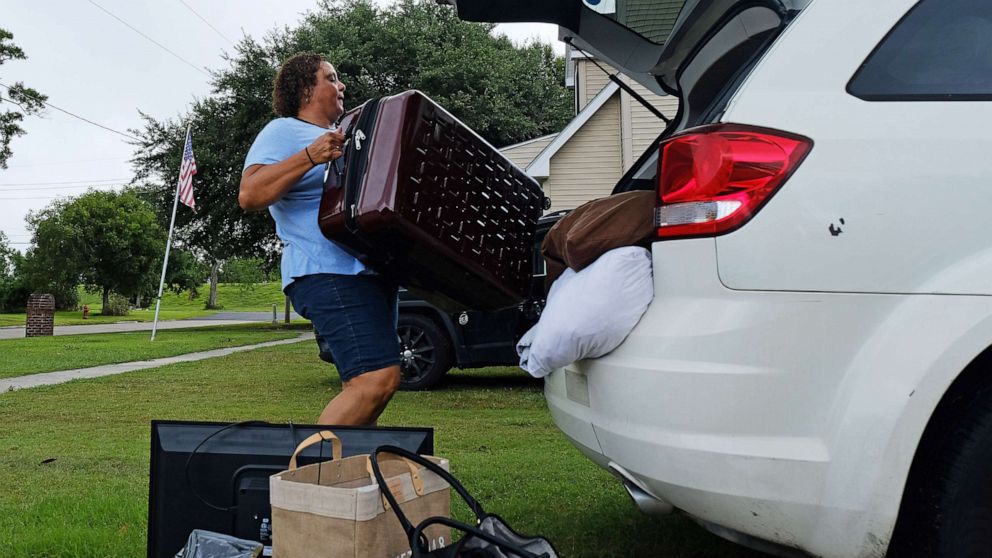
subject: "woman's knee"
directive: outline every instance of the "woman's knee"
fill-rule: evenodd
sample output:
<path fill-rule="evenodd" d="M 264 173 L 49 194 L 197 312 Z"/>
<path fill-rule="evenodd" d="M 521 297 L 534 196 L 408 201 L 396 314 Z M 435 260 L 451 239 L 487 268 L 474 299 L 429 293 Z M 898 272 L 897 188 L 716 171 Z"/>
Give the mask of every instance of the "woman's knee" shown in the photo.
<path fill-rule="evenodd" d="M 377 402 L 384 402 L 389 400 L 398 389 L 400 382 L 400 370 L 398 366 L 393 366 L 368 372 L 355 377 L 346 383 L 345 388 L 357 390 L 364 398 Z"/>

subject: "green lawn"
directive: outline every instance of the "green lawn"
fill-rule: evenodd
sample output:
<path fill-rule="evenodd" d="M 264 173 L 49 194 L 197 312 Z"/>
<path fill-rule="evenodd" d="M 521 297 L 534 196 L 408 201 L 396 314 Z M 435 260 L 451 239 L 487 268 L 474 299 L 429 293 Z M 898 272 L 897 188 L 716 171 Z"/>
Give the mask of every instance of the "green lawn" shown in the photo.
<path fill-rule="evenodd" d="M 217 301 L 224 311 L 271 311 L 271 304 L 277 304 L 277 310 L 281 313 L 284 307 L 285 296 L 281 290 L 281 285 L 278 281 L 256 285 L 249 289 L 244 289 L 238 284 L 230 284 L 222 283 L 218 285 L 218 296 Z M 190 300 L 187 293 L 178 294 L 168 293 L 163 294 L 162 309 L 167 308 L 175 310 L 185 309 L 194 310 L 201 310 L 209 294 L 209 286 L 205 284 L 199 288 L 199 295 L 196 299 Z M 152 301 L 152 310 L 155 305 Z"/>
<path fill-rule="evenodd" d="M 159 330 L 154 341 L 150 341 L 150 331 L 76 335 L 0 340 L 0 379 L 43 372 L 75 369 L 99 365 L 152 359 L 226 347 L 238 346 L 295 337 L 310 329 L 309 325 L 286 326 L 261 323 L 191 329 Z"/>
<path fill-rule="evenodd" d="M 151 419 L 238 421 L 252 419 L 309 423 L 340 387 L 331 368 L 317 360 L 313 343 L 300 343 L 109 377 L 0 394 L 0 518 L 0 554 L 6 558 L 64 557 L 131 558 L 145 555 L 149 428 Z M 385 425 L 422 425 L 435 427 L 437 453 L 450 459 L 453 470 L 489 510 L 500 514 L 525 532 L 547 534 L 565 557 L 753 557 L 760 556 L 710 535 L 683 516 L 647 517 L 636 511 L 616 480 L 581 456 L 552 424 L 539 384 L 514 369 L 503 368 L 456 374 L 439 392 L 399 392 L 380 421 Z M 466 519 L 466 509 L 455 506 L 456 516 Z"/>
<path fill-rule="evenodd" d="M 238 284 L 219 284 L 218 289 L 218 303 L 224 311 L 271 311 L 272 304 L 276 304 L 278 315 L 282 317 L 284 312 L 285 296 L 281 291 L 280 282 L 258 284 L 253 289 L 244 289 Z M 81 290 L 80 305 L 87 304 L 90 309 L 90 319 L 82 320 L 82 310 L 56 312 L 55 325 L 84 325 L 125 321 L 149 322 L 154 320 L 154 300 L 150 303 L 150 308 L 132 311 L 126 316 L 101 316 L 102 302 L 101 295 L 86 292 Z M 203 285 L 197 298 L 190 300 L 187 293 L 176 294 L 170 292 L 164 293 L 159 316 L 159 320 L 174 320 L 213 315 L 217 310 L 204 310 L 204 304 L 209 292 L 209 285 Z M 25 313 L 7 313 L 0 315 L 0 326 L 25 326 Z"/>

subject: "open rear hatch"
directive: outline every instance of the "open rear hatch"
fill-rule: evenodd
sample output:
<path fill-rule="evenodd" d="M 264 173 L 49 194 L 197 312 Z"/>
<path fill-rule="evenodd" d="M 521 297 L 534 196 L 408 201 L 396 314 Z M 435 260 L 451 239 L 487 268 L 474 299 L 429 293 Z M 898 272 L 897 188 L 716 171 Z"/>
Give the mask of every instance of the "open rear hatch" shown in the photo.
<path fill-rule="evenodd" d="M 750 71 L 782 31 L 812 0 L 436 0 L 442 4 L 454 5 L 459 17 L 469 21 L 498 23 L 513 22 L 544 22 L 558 25 L 560 39 L 594 55 L 657 94 L 670 94 L 679 97 L 679 113 L 659 136 L 659 140 L 688 128 L 719 122 L 731 98 Z M 615 185 L 612 193 L 657 187 L 659 150 L 651 146 Z"/>
<path fill-rule="evenodd" d="M 459 18 L 470 21 L 499 23 L 512 22 L 542 22 L 559 25 L 560 39 L 594 54 L 655 93 L 681 95 L 680 75 L 689 62 L 717 35 L 722 35 L 723 51 L 732 50 L 784 26 L 812 0 L 497 0 L 436 0 L 440 3 L 455 5 Z"/>

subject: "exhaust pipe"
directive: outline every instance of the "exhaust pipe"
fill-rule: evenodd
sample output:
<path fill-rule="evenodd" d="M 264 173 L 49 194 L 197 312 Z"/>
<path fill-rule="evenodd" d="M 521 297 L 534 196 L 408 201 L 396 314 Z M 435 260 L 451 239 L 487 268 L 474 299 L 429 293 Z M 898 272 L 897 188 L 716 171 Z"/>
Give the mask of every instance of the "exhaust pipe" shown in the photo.
<path fill-rule="evenodd" d="M 622 467 L 611 461 L 608 465 L 608 470 L 613 474 L 619 478 L 627 492 L 639 510 L 648 515 L 663 515 L 670 514 L 674 511 L 674 507 L 670 504 L 653 495 L 638 481 L 627 471 Z"/>

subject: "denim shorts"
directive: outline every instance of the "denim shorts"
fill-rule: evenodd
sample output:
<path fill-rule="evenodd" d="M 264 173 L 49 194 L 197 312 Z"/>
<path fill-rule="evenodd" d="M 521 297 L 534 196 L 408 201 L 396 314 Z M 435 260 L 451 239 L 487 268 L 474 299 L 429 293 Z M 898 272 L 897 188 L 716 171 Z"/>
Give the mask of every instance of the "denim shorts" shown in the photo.
<path fill-rule="evenodd" d="M 322 359 L 335 364 L 342 381 L 349 381 L 360 374 L 400 364 L 400 349 L 397 334 L 398 306 L 398 286 L 379 275 L 362 273 L 357 275 L 317 274 L 304 276 L 296 279 L 285 289 L 297 313 L 313 322 Z"/>

